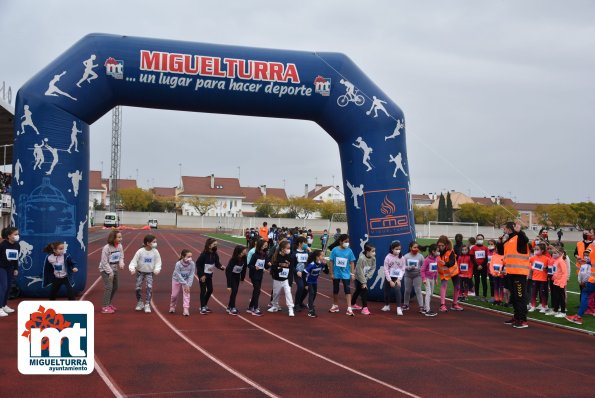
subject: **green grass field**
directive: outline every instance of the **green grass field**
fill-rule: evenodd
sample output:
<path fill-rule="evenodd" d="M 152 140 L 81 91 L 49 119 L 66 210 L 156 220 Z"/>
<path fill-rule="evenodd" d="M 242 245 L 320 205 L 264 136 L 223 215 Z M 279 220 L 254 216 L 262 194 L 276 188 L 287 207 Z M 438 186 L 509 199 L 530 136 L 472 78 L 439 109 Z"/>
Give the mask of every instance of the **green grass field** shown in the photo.
<path fill-rule="evenodd" d="M 566 289 L 567 293 L 567 314 L 576 314 L 578 309 L 580 300 L 578 283 L 575 272 L 574 251 L 576 247 L 576 242 L 565 242 L 565 249 L 571 260 L 571 276 Z M 595 316 L 586 315 L 583 319 L 583 325 L 574 325 L 562 318 L 555 318 L 551 316 L 546 316 L 538 312 L 528 313 L 529 319 L 536 319 L 562 325 L 575 327 L 581 329 L 591 331 L 595 331 Z M 512 309 L 483 302 L 474 297 L 469 298 L 467 303 L 486 308 L 494 309 L 512 314 Z M 214 233 L 208 235 L 215 238 L 245 245 L 246 241 L 243 237 L 239 238 L 226 234 Z M 422 245 L 428 245 L 437 241 L 434 239 L 422 239 L 417 240 Z M 313 243 L 313 248 L 321 248 L 320 238 L 316 236 Z M 452 283 L 447 291 L 447 297 L 452 297 Z M 439 294 L 439 284 L 437 284 L 434 294 Z M 382 254 L 382 249 L 377 251 Z M 351 243 L 355 245 L 356 241 Z"/>

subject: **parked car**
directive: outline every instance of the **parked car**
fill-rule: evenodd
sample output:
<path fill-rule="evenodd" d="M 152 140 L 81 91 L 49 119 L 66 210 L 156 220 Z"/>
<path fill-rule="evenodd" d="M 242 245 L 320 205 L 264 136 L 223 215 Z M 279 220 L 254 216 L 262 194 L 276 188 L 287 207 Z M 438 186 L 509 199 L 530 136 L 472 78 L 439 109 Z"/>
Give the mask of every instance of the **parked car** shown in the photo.
<path fill-rule="evenodd" d="M 105 227 L 119 227 L 119 222 L 120 220 L 118 215 L 114 212 L 106 212 L 104 218 L 104 223 L 103 223 Z"/>
<path fill-rule="evenodd" d="M 157 229 L 158 227 L 158 220 L 156 219 L 149 219 L 148 222 L 148 226 L 152 229 Z"/>

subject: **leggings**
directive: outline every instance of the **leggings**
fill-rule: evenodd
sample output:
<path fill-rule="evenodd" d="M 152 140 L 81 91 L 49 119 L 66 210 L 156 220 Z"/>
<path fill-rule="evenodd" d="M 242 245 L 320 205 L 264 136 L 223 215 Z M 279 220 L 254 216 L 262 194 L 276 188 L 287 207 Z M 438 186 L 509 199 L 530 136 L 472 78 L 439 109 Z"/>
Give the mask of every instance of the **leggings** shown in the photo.
<path fill-rule="evenodd" d="M 136 276 L 136 288 L 135 290 L 137 302 L 142 302 L 142 294 L 141 296 L 143 282 L 146 281 L 146 298 L 145 302 L 147 305 L 150 303 L 152 296 L 153 274 L 152 272 L 143 272 L 137 271 Z"/>
<path fill-rule="evenodd" d="M 238 276 L 233 275 L 230 279 L 230 285 L 231 291 L 228 306 L 230 309 L 236 307 L 236 299 L 239 288 L 240 278 L 239 274 Z"/>
<path fill-rule="evenodd" d="M 307 294 L 307 290 L 305 278 L 305 273 L 302 273 L 302 277 L 298 277 L 297 272 L 294 276 L 295 283 L 296 281 L 297 288 L 295 296 L 294 305 L 299 308 L 303 306 L 303 301 L 305 298 Z"/>
<path fill-rule="evenodd" d="M 110 279 L 108 274 L 102 270 L 101 275 L 104 285 L 103 307 L 107 307 L 107 306 L 111 305 L 113 298 L 115 294 L 118 289 L 118 273 L 116 270 L 112 270 L 113 278 Z"/>
<path fill-rule="evenodd" d="M 396 297 L 396 301 L 397 307 L 401 307 L 402 298 L 401 287 L 400 285 L 395 284 L 395 287 L 391 287 L 389 281 L 385 280 L 383 290 L 384 288 L 384 299 L 385 305 L 389 305 L 391 300 L 393 296 Z M 395 282 L 396 278 L 392 281 Z"/>
<path fill-rule="evenodd" d="M 460 292 L 460 277 L 457 275 L 451 278 L 453 285 L 454 289 L 453 298 L 453 305 L 459 304 L 458 303 L 458 299 Z M 448 280 L 441 280 L 440 295 L 441 305 L 445 305 L 446 292 L 448 284 Z"/>
<path fill-rule="evenodd" d="M 314 302 L 317 294 L 317 284 L 308 284 L 308 305 L 309 311 L 315 312 Z"/>
<path fill-rule="evenodd" d="M 355 282 L 356 288 L 351 299 L 351 303 L 352 307 L 355 303 L 356 304 L 357 299 L 361 294 L 362 305 L 364 308 L 367 307 L 367 301 L 368 293 L 367 284 L 364 284 L 356 280 Z"/>
<path fill-rule="evenodd" d="M 551 293 L 552 299 L 552 307 L 555 312 L 561 311 L 559 312 L 566 313 L 566 295 L 565 288 L 554 285 L 553 284 Z"/>
<path fill-rule="evenodd" d="M 10 289 L 11 281 L 11 276 L 13 275 L 13 271 L 10 267 L 6 268 L 0 267 L 0 308 L 6 306 Z"/>
<path fill-rule="evenodd" d="M 200 281 L 200 297 L 201 307 L 206 307 L 213 291 L 213 288 L 212 277 L 206 276 L 205 282 Z"/>
<path fill-rule="evenodd" d="M 60 288 L 63 284 L 65 287 L 67 292 L 67 296 L 69 300 L 75 300 L 75 295 L 74 290 L 69 281 L 67 277 L 62 278 L 55 278 L 52 283 L 50 293 L 49 300 L 55 300 L 55 299 Z"/>
<path fill-rule="evenodd" d="M 461 293 L 466 296 L 470 288 L 472 278 L 468 277 L 460 277 L 460 285 L 461 283 L 460 289 Z"/>
<path fill-rule="evenodd" d="M 258 279 L 258 280 L 255 279 L 251 280 L 251 281 L 253 285 L 253 290 L 251 300 L 249 306 L 249 307 L 254 309 L 258 308 L 259 303 L 259 299 L 262 281 L 262 280 Z"/>
<path fill-rule="evenodd" d="M 531 284 L 532 285 L 531 292 L 531 306 L 536 308 L 537 297 L 538 292 L 539 294 L 541 307 L 547 307 L 548 299 L 548 281 L 532 281 Z"/>
<path fill-rule="evenodd" d="M 504 279 L 501 277 L 495 277 L 493 278 L 494 290 L 494 300 L 497 302 L 502 302 L 504 299 Z"/>
<path fill-rule="evenodd" d="M 487 268 L 484 264 L 482 270 L 474 269 L 475 290 L 476 296 L 480 296 L 480 280 L 481 282 L 481 286 L 483 289 L 483 297 L 486 298 L 487 296 Z M 494 296 L 494 292 L 492 288 L 491 294 L 492 298 Z"/>
<path fill-rule="evenodd" d="M 419 308 L 423 308 L 423 298 L 421 290 L 422 279 L 420 274 L 414 277 L 411 277 L 405 274 L 404 279 L 405 283 L 404 302 L 405 305 L 409 305 L 411 294 L 412 287 L 414 289 Z"/>

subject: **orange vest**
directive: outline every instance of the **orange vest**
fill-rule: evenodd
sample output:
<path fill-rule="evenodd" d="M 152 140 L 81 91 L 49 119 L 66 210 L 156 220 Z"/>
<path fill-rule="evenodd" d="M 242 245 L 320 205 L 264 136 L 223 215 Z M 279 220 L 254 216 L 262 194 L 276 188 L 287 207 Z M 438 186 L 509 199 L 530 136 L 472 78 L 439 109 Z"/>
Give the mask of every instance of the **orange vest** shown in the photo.
<path fill-rule="evenodd" d="M 455 263 L 453 266 L 449 267 L 446 266 L 445 263 L 450 257 L 452 250 L 447 251 L 447 252 L 440 256 L 438 264 L 438 273 L 441 280 L 450 280 L 454 276 L 459 275 L 459 268 L 456 259 L 456 254 L 455 257 Z"/>
<path fill-rule="evenodd" d="M 589 246 L 591 249 L 590 257 L 591 267 L 590 276 L 588 280 L 589 283 L 595 284 L 595 243 L 593 243 Z"/>
<path fill-rule="evenodd" d="M 529 249 L 527 246 L 527 254 L 522 254 L 517 251 L 517 244 L 518 236 L 514 236 L 514 237 L 508 240 L 504 245 L 504 261 L 505 269 L 507 274 L 522 275 L 528 276 L 531 265 L 529 259 Z"/>
<path fill-rule="evenodd" d="M 494 253 L 489 264 L 489 271 L 491 275 L 495 277 L 499 277 L 504 276 L 505 273 L 502 268 L 504 263 L 503 260 L 504 260 L 504 256 Z M 501 267 L 500 271 L 495 271 L 494 269 L 494 265 L 497 264 Z"/>
<path fill-rule="evenodd" d="M 269 231 L 268 227 L 265 227 L 263 226 L 259 228 L 259 234 L 261 238 L 267 241 L 268 241 L 268 231 Z"/>
<path fill-rule="evenodd" d="M 575 265 L 577 275 L 579 274 L 581 265 L 585 263 L 584 259 L 583 258 L 585 249 L 586 249 L 584 241 L 579 241 L 576 246 L 577 250 L 578 257 L 576 262 Z"/>
<path fill-rule="evenodd" d="M 534 281 L 539 281 L 544 282 L 548 280 L 548 263 L 553 260 L 542 254 L 538 256 L 534 256 L 529 259 L 532 269 L 532 273 L 531 279 Z M 540 270 L 534 268 L 536 262 L 541 263 L 542 269 Z"/>

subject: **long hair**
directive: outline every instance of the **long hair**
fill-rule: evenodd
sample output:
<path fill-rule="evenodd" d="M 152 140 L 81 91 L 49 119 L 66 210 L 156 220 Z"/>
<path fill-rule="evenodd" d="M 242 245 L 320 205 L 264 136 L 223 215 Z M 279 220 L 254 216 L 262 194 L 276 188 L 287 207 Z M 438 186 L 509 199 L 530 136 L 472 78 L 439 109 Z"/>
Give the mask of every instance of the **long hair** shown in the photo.
<path fill-rule="evenodd" d="M 183 260 L 189 252 L 190 254 L 191 252 L 191 250 L 187 249 L 183 249 L 181 252 L 179 260 Z"/>
<path fill-rule="evenodd" d="M 213 245 L 211 244 L 217 241 L 215 238 L 208 237 L 205 243 L 205 244 L 203 252 L 207 253 L 210 252 L 211 252 L 210 246 Z"/>
<path fill-rule="evenodd" d="M 107 243 L 111 245 L 114 245 L 115 241 L 116 238 L 119 233 L 121 233 L 119 230 L 115 229 L 113 230 L 111 230 L 107 238 Z"/>
<path fill-rule="evenodd" d="M 241 254 L 246 248 L 246 247 L 242 245 L 239 245 L 235 246 L 232 256 L 232 260 L 235 260 L 239 262 L 240 258 L 242 257 Z"/>
<path fill-rule="evenodd" d="M 315 261 L 322 252 L 323 251 L 319 249 L 315 249 L 309 254 L 308 259 L 308 263 L 311 263 Z"/>
<path fill-rule="evenodd" d="M 280 255 L 281 250 L 285 250 L 290 244 L 289 241 L 285 240 L 282 240 L 279 244 L 272 257 L 272 262 L 275 263 L 277 262 L 278 258 Z"/>
<path fill-rule="evenodd" d="M 445 245 L 445 248 L 448 252 L 448 250 L 452 250 L 452 244 L 448 237 L 444 235 L 442 235 L 438 238 L 437 243 L 437 244 L 442 243 Z"/>
<path fill-rule="evenodd" d="M 263 251 L 263 245 L 268 242 L 263 239 L 259 239 L 256 244 L 255 248 L 255 252 L 260 253 Z"/>

